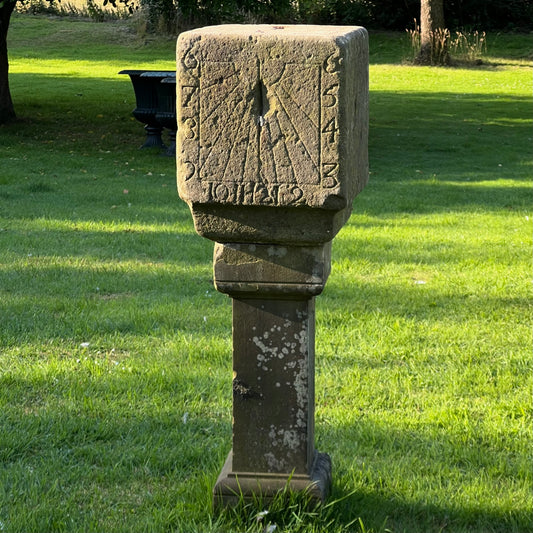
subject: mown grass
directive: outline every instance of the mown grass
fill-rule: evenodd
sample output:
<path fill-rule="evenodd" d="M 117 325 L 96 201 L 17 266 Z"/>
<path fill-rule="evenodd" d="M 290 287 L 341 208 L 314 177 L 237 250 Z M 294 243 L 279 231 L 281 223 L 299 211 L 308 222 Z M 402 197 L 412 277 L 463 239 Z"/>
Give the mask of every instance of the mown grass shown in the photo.
<path fill-rule="evenodd" d="M 309 510 L 293 499 L 261 516 L 262 505 L 219 516 L 210 511 L 211 490 L 231 444 L 231 321 L 229 300 L 212 289 L 211 243 L 195 235 L 188 209 L 176 195 L 174 161 L 136 148 L 142 143 L 142 127 L 129 116 L 135 104 L 129 79 L 116 73 L 125 68 L 173 69 L 174 39 L 140 40 L 125 22 L 101 24 L 18 15 L 10 28 L 11 86 L 20 121 L 0 128 L 0 530 L 7 532 L 179 532 L 260 531 L 276 523 L 279 531 L 468 532 L 523 532 L 531 529 L 531 217 L 531 74 L 529 42 L 518 36 L 489 36 L 489 64 L 471 68 L 416 68 L 403 63 L 406 37 L 392 34 L 371 35 L 371 182 L 354 204 L 354 214 L 333 243 L 333 272 L 317 304 L 317 447 L 333 456 L 334 491 L 328 508 Z"/>

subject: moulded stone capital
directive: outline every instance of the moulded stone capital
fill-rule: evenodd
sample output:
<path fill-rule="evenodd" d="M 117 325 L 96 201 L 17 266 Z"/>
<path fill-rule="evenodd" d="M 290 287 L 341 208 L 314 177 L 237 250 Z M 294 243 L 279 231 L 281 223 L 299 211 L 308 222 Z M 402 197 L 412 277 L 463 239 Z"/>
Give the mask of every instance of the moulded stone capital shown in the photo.
<path fill-rule="evenodd" d="M 320 294 L 324 287 L 330 272 L 331 241 L 323 245 L 313 246 L 292 246 L 269 244 L 216 243 L 214 250 L 214 282 L 217 290 L 234 296 L 260 296 L 265 297 L 279 295 L 285 297 L 292 295 L 303 299 Z"/>

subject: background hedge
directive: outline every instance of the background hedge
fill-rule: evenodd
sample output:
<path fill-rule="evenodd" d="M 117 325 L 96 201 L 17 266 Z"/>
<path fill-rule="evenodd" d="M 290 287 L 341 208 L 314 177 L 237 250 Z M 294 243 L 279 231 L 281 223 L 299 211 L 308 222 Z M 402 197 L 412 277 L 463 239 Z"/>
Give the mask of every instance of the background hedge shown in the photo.
<path fill-rule="evenodd" d="M 414 27 L 414 20 L 419 18 L 420 0 L 141 0 L 142 4 L 148 8 L 153 22 L 162 18 L 171 24 L 176 24 L 182 28 L 201 25 L 234 22 L 266 23 L 271 22 L 283 23 L 356 24 L 375 29 L 402 30 Z M 451 30 L 463 29 L 492 31 L 496 30 L 513 31 L 533 31 L 533 0 L 445 0 L 445 15 L 447 27 Z"/>

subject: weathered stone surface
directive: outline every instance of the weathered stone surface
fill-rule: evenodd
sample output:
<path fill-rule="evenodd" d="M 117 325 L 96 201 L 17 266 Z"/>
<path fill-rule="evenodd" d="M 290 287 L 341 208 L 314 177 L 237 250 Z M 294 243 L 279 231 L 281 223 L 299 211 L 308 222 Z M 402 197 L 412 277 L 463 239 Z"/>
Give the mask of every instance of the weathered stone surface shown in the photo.
<path fill-rule="evenodd" d="M 331 260 L 331 242 L 313 247 L 256 244 L 216 244 L 214 252 L 214 282 L 218 291 L 235 295 L 254 297 L 259 293 L 272 296 L 278 295 L 283 296 L 293 295 L 310 297 L 321 293 L 329 276 Z"/>
<path fill-rule="evenodd" d="M 330 271 L 331 242 L 310 247 L 258 244 L 216 244 L 214 254 L 214 278 L 216 289 L 233 297 L 233 448 L 214 489 L 215 503 L 229 503 L 235 499 L 235 491 L 247 497 L 259 493 L 268 499 L 290 482 L 292 490 L 308 490 L 317 500 L 324 500 L 329 490 L 332 464 L 327 455 L 318 453 L 314 447 L 314 352 L 315 296 L 322 291 Z"/>
<path fill-rule="evenodd" d="M 239 493 L 248 498 L 257 493 L 268 499 L 289 484 L 293 490 L 307 490 L 318 500 L 324 500 L 329 491 L 331 479 L 331 461 L 327 455 L 318 453 L 314 447 L 314 349 L 315 299 L 296 290 L 286 298 L 264 298 L 264 292 L 258 293 L 259 298 L 233 298 L 233 448 L 214 488 L 215 502 L 230 503 Z"/>
<path fill-rule="evenodd" d="M 234 372 L 233 385 L 234 411 L 233 434 L 233 468 L 235 472 L 256 472 L 309 474 L 314 458 L 314 399 L 314 300 L 242 299 L 233 298 L 233 321 L 240 326 L 233 336 L 234 355 L 233 368 Z"/>
<path fill-rule="evenodd" d="M 330 241 L 348 218 L 354 197 L 366 185 L 368 173 L 367 148 L 368 114 L 368 42 L 366 30 L 359 27 L 233 25 L 204 28 L 183 33 L 179 36 L 177 51 L 177 108 L 178 126 L 177 149 L 178 187 L 180 195 L 190 206 L 198 233 L 206 237 L 221 242 L 286 243 L 312 244 Z M 302 233 L 301 228 L 307 222 L 314 230 Z"/>
<path fill-rule="evenodd" d="M 331 475 L 332 466 L 330 457 L 323 453 L 315 452 L 314 460 L 309 474 L 284 473 L 280 474 L 253 472 L 249 473 L 235 472 L 233 468 L 233 454 L 231 451 L 214 488 L 214 506 L 219 507 L 230 504 L 237 504 L 241 497 L 248 501 L 260 497 L 264 500 L 268 500 L 287 487 L 296 492 L 305 492 L 315 501 L 323 501 L 328 496 L 332 482 Z"/>

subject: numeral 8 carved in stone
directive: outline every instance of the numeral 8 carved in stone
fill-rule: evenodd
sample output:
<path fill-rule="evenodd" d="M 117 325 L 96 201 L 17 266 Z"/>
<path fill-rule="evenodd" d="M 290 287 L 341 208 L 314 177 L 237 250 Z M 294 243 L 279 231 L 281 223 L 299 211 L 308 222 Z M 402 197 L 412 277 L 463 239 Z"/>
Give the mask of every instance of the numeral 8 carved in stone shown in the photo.
<path fill-rule="evenodd" d="M 186 129 L 185 136 L 188 139 L 195 139 L 196 137 L 196 130 L 197 124 L 196 120 L 192 118 L 189 118 L 185 120 L 184 125 Z"/>

